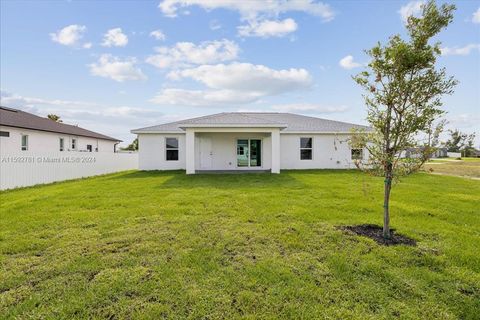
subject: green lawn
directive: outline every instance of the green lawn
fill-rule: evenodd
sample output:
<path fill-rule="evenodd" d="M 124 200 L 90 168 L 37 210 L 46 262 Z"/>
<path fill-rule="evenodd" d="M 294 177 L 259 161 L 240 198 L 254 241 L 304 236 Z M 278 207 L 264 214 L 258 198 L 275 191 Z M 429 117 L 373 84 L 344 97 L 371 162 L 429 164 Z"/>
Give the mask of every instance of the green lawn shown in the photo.
<path fill-rule="evenodd" d="M 0 193 L 0 318 L 48 319 L 95 318 L 102 319 L 165 318 L 218 319 L 224 318 L 419 319 L 480 319 L 480 181 L 421 173 L 407 178 L 394 188 L 392 198 L 392 224 L 398 231 L 418 241 L 418 246 L 382 246 L 367 238 L 346 234 L 335 227 L 340 225 L 368 223 L 380 224 L 382 220 L 382 180 L 354 171 L 284 171 L 281 175 L 260 174 L 238 175 L 203 175 L 187 176 L 180 172 L 130 172 Z"/>

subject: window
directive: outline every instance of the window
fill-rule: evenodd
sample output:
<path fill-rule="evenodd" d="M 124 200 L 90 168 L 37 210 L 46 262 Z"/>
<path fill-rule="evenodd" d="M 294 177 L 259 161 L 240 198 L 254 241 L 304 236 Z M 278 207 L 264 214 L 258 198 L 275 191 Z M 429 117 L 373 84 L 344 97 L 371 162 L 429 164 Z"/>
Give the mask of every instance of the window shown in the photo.
<path fill-rule="evenodd" d="M 77 146 L 77 140 L 74 138 L 72 138 L 71 143 L 71 148 L 72 150 L 76 150 Z"/>
<path fill-rule="evenodd" d="M 0 131 L 0 136 L 5 137 L 9 137 L 9 132 L 5 131 Z"/>
<path fill-rule="evenodd" d="M 363 149 L 351 149 L 351 159 L 354 160 L 362 160 L 363 158 Z"/>
<path fill-rule="evenodd" d="M 60 151 L 64 151 L 64 138 L 59 138 L 59 149 Z"/>
<path fill-rule="evenodd" d="M 92 152 L 92 145 L 87 145 L 87 150 L 88 152 Z"/>
<path fill-rule="evenodd" d="M 300 159 L 303 160 L 312 160 L 313 149 L 312 144 L 312 138 L 300 138 Z"/>
<path fill-rule="evenodd" d="M 178 152 L 179 154 L 178 145 L 178 139 L 176 138 L 166 138 L 166 160 L 169 161 L 178 161 Z"/>
<path fill-rule="evenodd" d="M 21 150 L 23 151 L 27 151 L 28 149 L 28 135 L 22 135 L 21 138 Z"/>
<path fill-rule="evenodd" d="M 244 146 L 239 145 L 238 147 L 237 145 L 237 155 L 245 155 L 245 150 Z"/>

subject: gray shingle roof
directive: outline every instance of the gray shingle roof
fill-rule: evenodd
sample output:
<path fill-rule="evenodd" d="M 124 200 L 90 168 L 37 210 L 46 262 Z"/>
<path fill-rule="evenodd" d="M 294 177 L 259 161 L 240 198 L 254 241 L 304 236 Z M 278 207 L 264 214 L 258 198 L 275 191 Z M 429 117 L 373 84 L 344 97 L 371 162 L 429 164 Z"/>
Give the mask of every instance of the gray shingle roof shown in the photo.
<path fill-rule="evenodd" d="M 216 114 L 169 123 L 148 127 L 132 130 L 133 133 L 150 132 L 184 132 L 183 128 L 191 126 L 196 126 L 205 125 L 205 127 L 227 125 L 237 125 L 248 126 L 249 124 L 256 126 L 264 125 L 267 127 L 279 127 L 283 128 L 282 132 L 329 132 L 348 132 L 352 129 L 368 129 L 368 127 L 349 123 L 312 117 L 289 113 L 241 112 L 229 112 Z"/>
<path fill-rule="evenodd" d="M 181 125 L 187 126 L 190 125 L 250 125 L 248 124 L 257 125 L 275 125 L 275 126 L 284 124 L 286 123 L 276 120 L 270 119 L 267 117 L 263 117 L 259 114 L 253 113 L 235 113 L 221 113 L 198 118 L 188 119 L 181 122 Z"/>
<path fill-rule="evenodd" d="M 121 142 L 121 140 L 75 126 L 56 122 L 47 118 L 40 117 L 33 114 L 16 109 L 0 106 L 0 125 L 14 127 L 36 130 L 51 132 L 68 134 L 77 136 L 81 136 L 94 138 Z"/>

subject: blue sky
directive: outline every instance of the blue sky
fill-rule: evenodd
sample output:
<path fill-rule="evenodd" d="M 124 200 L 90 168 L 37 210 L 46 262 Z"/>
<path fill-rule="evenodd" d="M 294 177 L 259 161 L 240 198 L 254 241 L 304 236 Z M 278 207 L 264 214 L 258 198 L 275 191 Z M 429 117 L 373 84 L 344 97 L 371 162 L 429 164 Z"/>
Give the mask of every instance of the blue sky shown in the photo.
<path fill-rule="evenodd" d="M 350 77 L 360 71 L 368 60 L 362 50 L 370 48 L 378 41 L 385 42 L 395 33 L 405 34 L 403 19 L 410 14 L 418 14 L 419 1 L 329 1 L 299 0 L 293 1 L 167 0 L 160 1 L 1 1 L 1 105 L 16 107 L 42 115 L 55 112 L 66 121 L 128 141 L 133 139 L 130 129 L 211 113 L 242 110 L 291 112 L 362 124 L 366 115 L 360 89 Z M 454 94 L 444 99 L 449 127 L 480 134 L 480 1 L 456 1 L 455 21 L 438 38 L 444 50 L 438 62 L 460 81 Z"/>

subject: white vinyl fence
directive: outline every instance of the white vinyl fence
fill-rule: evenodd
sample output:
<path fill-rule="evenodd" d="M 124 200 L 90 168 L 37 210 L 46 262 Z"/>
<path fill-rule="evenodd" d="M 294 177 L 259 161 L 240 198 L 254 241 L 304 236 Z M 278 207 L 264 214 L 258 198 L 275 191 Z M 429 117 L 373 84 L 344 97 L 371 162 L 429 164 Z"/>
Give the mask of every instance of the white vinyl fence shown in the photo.
<path fill-rule="evenodd" d="M 459 152 L 447 152 L 447 156 L 450 157 L 457 158 L 461 157 L 461 153 Z"/>
<path fill-rule="evenodd" d="M 138 169 L 138 154 L 134 153 L 70 152 L 42 153 L 21 152 L 14 154 L 0 154 L 0 190 L 9 189 L 66 180 L 92 176 L 134 169 Z"/>

